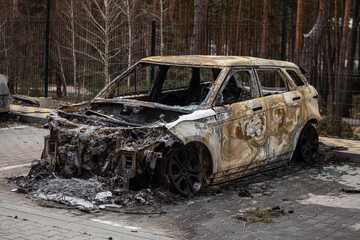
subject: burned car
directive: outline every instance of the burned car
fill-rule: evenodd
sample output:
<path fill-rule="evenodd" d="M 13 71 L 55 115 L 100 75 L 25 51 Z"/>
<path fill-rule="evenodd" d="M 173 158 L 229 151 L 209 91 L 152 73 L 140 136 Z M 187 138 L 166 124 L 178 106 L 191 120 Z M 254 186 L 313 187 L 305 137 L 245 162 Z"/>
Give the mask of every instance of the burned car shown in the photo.
<path fill-rule="evenodd" d="M 9 97 L 10 93 L 9 89 L 7 85 L 8 79 L 5 75 L 1 75 L 0 73 L 0 113 L 9 112 L 10 110 L 10 101 Z"/>
<path fill-rule="evenodd" d="M 204 184 L 216 184 L 278 166 L 296 156 L 307 162 L 312 162 L 318 147 L 318 137 L 314 124 L 320 120 L 318 105 L 318 93 L 307 81 L 298 66 L 289 62 L 248 57 L 228 56 L 157 56 L 142 59 L 106 86 L 93 100 L 61 108 L 49 115 L 50 135 L 45 138 L 43 162 L 51 170 L 64 177 L 89 177 L 94 175 L 113 188 L 128 188 L 135 189 L 152 182 L 163 184 L 184 195 L 191 195 L 199 191 Z"/>

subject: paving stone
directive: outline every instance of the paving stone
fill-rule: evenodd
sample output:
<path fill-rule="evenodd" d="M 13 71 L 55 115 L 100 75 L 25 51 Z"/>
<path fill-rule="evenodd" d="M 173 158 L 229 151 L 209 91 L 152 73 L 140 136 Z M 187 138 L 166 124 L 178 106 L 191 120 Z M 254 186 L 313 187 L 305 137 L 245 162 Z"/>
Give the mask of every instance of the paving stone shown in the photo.
<path fill-rule="evenodd" d="M 296 239 L 304 240 L 309 239 L 357 239 L 360 231 L 354 231 L 350 227 L 360 222 L 360 210 L 326 207 L 318 205 L 302 205 L 297 200 L 309 198 L 309 193 L 320 195 L 325 195 L 329 193 L 338 193 L 342 185 L 336 182 L 326 182 L 313 177 L 322 171 L 315 167 L 287 173 L 280 169 L 274 178 L 271 174 L 264 174 L 258 185 L 255 181 L 252 186 L 265 186 L 265 190 L 260 189 L 259 194 L 250 199 L 240 198 L 238 194 L 240 188 L 234 183 L 228 184 L 231 190 L 225 190 L 225 184 L 220 186 L 222 193 L 211 196 L 198 196 L 192 199 L 187 199 L 177 205 L 165 205 L 160 208 L 168 214 L 156 216 L 129 215 L 117 213 L 105 212 L 98 214 L 85 214 L 75 210 L 53 209 L 40 207 L 23 195 L 10 192 L 12 185 L 5 183 L 4 177 L 10 174 L 26 173 L 30 168 L 17 167 L 11 170 L 0 171 L 0 239 L 66 239 L 106 239 L 111 236 L 116 240 L 117 228 L 108 224 L 97 224 L 91 219 L 99 219 L 109 222 L 120 222 L 132 226 L 140 227 L 138 233 L 125 232 L 134 235 L 125 235 L 130 237 L 143 236 L 149 236 L 154 239 L 160 238 L 193 239 Z M 20 130 L 11 129 L 0 132 L 0 144 L 7 144 L 5 150 L 0 151 L 0 167 L 29 163 L 40 156 L 43 145 L 43 136 L 47 134 L 47 130 L 26 127 Z M 234 219 L 240 209 L 257 206 L 268 207 L 279 206 L 286 209 L 294 209 L 295 213 L 279 218 L 274 218 L 275 223 L 257 223 L 247 224 L 245 230 L 243 222 Z M 25 207 L 29 212 L 19 214 L 17 219 L 13 216 L 1 215 L 8 205 L 18 208 Z M 270 192 L 264 196 L 263 192 Z M 29 221 L 23 221 L 24 217 Z"/>

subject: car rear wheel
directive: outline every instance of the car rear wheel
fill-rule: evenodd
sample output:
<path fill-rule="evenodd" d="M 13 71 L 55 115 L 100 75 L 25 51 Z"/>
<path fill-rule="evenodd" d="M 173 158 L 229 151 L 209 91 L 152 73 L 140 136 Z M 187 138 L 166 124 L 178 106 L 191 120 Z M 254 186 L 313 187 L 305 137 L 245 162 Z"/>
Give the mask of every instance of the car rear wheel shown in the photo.
<path fill-rule="evenodd" d="M 202 177 L 201 170 L 198 159 L 190 150 L 185 147 L 174 149 L 170 152 L 166 171 L 168 180 L 171 188 L 185 196 L 190 196 L 197 192 L 201 189 L 202 183 Z"/>
<path fill-rule="evenodd" d="M 314 162 L 319 147 L 319 143 L 317 131 L 313 125 L 307 124 L 303 129 L 299 138 L 297 148 L 295 154 L 299 156 L 300 160 L 304 161 L 306 163 L 310 164 Z"/>

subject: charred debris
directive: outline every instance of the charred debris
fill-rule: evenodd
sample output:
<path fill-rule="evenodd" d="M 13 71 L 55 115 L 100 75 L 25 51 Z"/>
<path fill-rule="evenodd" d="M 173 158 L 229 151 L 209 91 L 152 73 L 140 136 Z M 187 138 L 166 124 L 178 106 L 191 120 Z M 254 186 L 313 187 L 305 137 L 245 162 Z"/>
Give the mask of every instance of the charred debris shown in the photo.
<path fill-rule="evenodd" d="M 110 209 L 115 210 L 125 206 L 144 205 L 152 205 L 158 202 L 171 202 L 175 199 L 182 197 L 169 191 L 164 170 L 167 152 L 170 148 L 179 144 L 176 138 L 165 128 L 166 120 L 173 120 L 179 116 L 181 112 L 157 109 L 150 107 L 129 106 L 119 102 L 104 101 L 93 103 L 88 102 L 78 105 L 63 107 L 49 115 L 49 122 L 44 126 L 50 129 L 50 134 L 45 137 L 45 145 L 40 161 L 34 161 L 28 175 L 8 178 L 19 186 L 16 191 L 23 193 L 31 193 L 37 199 L 44 202 L 55 202 L 92 212 L 102 209 Z"/>
<path fill-rule="evenodd" d="M 122 188 L 136 190 L 146 186 L 150 183 L 158 183 L 163 184 L 163 153 L 177 142 L 176 137 L 166 130 L 164 117 L 178 117 L 180 113 L 172 112 L 168 114 L 166 110 L 135 106 L 131 107 L 125 104 L 109 102 L 98 103 L 91 105 L 85 105 L 74 107 L 68 107 L 51 114 L 47 126 L 50 130 L 50 135 L 46 137 L 42 161 L 43 166 L 62 177 L 69 178 L 89 178 L 95 176 L 112 189 Z"/>

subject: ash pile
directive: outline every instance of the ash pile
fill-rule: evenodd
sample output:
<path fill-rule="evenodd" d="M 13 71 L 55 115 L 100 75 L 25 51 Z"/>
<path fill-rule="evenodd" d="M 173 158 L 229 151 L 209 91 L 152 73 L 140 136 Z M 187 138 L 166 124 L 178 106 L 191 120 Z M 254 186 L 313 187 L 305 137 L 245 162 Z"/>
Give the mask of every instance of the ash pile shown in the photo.
<path fill-rule="evenodd" d="M 162 202 L 171 203 L 178 196 L 168 191 L 157 172 L 161 171 L 158 149 L 162 149 L 172 143 L 171 137 L 165 133 L 160 125 L 145 128 L 117 126 L 120 124 L 102 121 L 97 118 L 82 119 L 78 116 L 65 118 L 60 112 L 50 117 L 52 121 L 49 121 L 50 135 L 45 137 L 45 147 L 41 159 L 33 162 L 30 172 L 24 176 L 11 177 L 7 180 L 17 183 L 18 187 L 15 191 L 30 194 L 44 205 L 49 202 L 75 207 L 88 212 L 95 212 L 101 209 L 110 210 L 117 210 L 125 207 L 143 205 L 155 205 Z M 144 161 L 135 161 L 142 158 Z"/>
<path fill-rule="evenodd" d="M 124 116 L 117 118 L 102 113 L 103 107 L 96 111 L 91 110 L 87 104 L 71 107 L 51 113 L 48 117 L 48 123 L 45 127 L 50 128 L 50 134 L 45 137 L 45 144 L 41 160 L 33 162 L 29 175 L 8 178 L 19 186 L 16 192 L 23 192 L 32 194 L 34 198 L 44 202 L 54 202 L 78 208 L 85 211 L 93 212 L 102 209 L 117 209 L 130 206 L 143 205 L 153 205 L 160 202 L 172 202 L 176 195 L 168 191 L 162 174 L 163 168 L 162 153 L 174 143 L 174 137 L 168 132 L 161 121 L 140 123 L 134 116 L 131 120 Z M 128 108 L 123 107 L 121 111 L 129 111 Z"/>
<path fill-rule="evenodd" d="M 96 176 L 86 179 L 60 177 L 42 165 L 40 161 L 34 160 L 30 172 L 26 175 L 22 175 L 6 178 L 17 184 L 19 188 L 11 190 L 20 193 L 25 193 L 29 194 L 43 206 L 47 207 L 66 208 L 75 208 L 87 212 L 97 212 L 101 210 L 114 211 L 120 211 L 129 207 L 135 207 L 143 205 L 152 206 L 157 206 L 162 203 L 172 203 L 178 196 L 160 187 L 152 187 L 135 191 L 123 188 L 113 188 L 106 183 L 108 182 L 103 182 L 101 177 Z"/>

